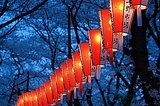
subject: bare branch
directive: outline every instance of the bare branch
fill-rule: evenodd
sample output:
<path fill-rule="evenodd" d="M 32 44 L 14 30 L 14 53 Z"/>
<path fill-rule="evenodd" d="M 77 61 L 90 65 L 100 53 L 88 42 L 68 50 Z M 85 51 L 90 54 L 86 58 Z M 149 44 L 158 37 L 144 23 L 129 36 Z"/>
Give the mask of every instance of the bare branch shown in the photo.
<path fill-rule="evenodd" d="M 32 9 L 27 12 L 20 15 L 14 18 L 9 21 L 8 21 L 5 23 L 0 25 L 0 29 L 1 29 L 6 26 L 15 21 L 19 19 L 32 13 L 42 6 L 42 5 L 48 1 L 49 0 L 44 0 L 43 2 L 36 6 Z"/>
<path fill-rule="evenodd" d="M 8 1 L 9 0 L 5 0 L 5 2 L 2 10 L 0 14 L 0 17 L 5 13 Z"/>

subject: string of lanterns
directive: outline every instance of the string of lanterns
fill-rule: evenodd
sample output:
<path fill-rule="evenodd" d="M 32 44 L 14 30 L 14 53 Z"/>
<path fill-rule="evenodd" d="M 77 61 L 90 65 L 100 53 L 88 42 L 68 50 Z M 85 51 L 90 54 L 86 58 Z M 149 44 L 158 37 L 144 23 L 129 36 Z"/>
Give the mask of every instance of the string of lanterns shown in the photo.
<path fill-rule="evenodd" d="M 80 88 L 80 94 L 82 94 L 83 84 L 87 83 L 88 84 L 87 88 L 91 90 L 91 78 L 93 77 L 97 77 L 95 78 L 100 79 L 100 69 L 105 66 L 108 54 L 109 52 L 110 58 L 110 64 L 113 65 L 113 52 L 120 50 L 123 50 L 123 36 L 128 36 L 134 14 L 134 10 L 137 9 L 137 24 L 138 26 L 142 26 L 141 10 L 143 9 L 147 9 L 147 7 L 149 0 L 130 0 L 116 0 L 110 0 L 110 9 L 103 9 L 99 11 L 98 12 L 100 20 L 100 23 L 101 29 L 96 29 L 90 30 L 88 31 L 89 43 L 84 43 L 78 44 L 79 52 L 73 52 L 72 55 L 72 59 L 67 59 L 66 62 L 61 64 L 61 69 L 56 69 L 55 71 L 55 75 L 50 75 L 50 81 L 48 81 L 44 82 L 44 86 L 41 86 L 35 90 L 19 95 L 19 97 L 17 101 L 15 101 L 15 106 L 41 106 L 56 105 L 58 106 L 60 99 L 60 103 L 63 104 L 63 96 L 68 94 L 68 100 L 70 100 L 71 92 L 72 91 L 74 91 L 74 99 L 76 99 L 77 95 L 77 88 Z"/>

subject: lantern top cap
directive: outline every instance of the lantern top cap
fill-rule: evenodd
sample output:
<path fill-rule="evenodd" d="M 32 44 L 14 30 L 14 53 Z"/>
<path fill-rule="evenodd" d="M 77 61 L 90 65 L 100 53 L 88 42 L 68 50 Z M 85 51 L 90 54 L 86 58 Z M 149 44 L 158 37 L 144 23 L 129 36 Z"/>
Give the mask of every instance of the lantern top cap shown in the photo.
<path fill-rule="evenodd" d="M 132 0 L 131 2 L 130 0 L 131 8 L 134 9 L 141 9 L 139 10 L 147 9 L 148 8 L 148 4 L 149 0 Z"/>

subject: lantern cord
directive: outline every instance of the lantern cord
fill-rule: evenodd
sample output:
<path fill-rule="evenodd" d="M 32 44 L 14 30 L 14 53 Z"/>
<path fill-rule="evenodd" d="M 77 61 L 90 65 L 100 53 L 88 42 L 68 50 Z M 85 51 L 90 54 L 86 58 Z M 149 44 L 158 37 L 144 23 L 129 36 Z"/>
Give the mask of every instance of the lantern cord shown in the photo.
<path fill-rule="evenodd" d="M 137 6 L 137 26 L 142 26 L 142 17 L 141 10 L 141 6 Z"/>
<path fill-rule="evenodd" d="M 77 99 L 77 89 L 78 88 L 74 87 L 74 99 Z"/>
<path fill-rule="evenodd" d="M 63 94 L 61 94 L 61 99 L 60 103 L 63 104 Z"/>
<path fill-rule="evenodd" d="M 119 36 L 119 50 L 122 51 L 123 51 L 123 34 L 122 32 Z"/>
<path fill-rule="evenodd" d="M 83 87 L 83 83 L 81 81 L 80 83 L 80 94 L 82 94 Z"/>
<path fill-rule="evenodd" d="M 100 78 L 100 69 L 101 69 L 100 65 L 97 65 L 97 77 L 96 77 L 98 81 Z"/>
<path fill-rule="evenodd" d="M 88 89 L 91 89 L 91 76 L 88 76 Z"/>
<path fill-rule="evenodd" d="M 58 100 L 57 98 L 56 100 L 56 106 L 58 106 L 59 105 Z"/>
<path fill-rule="evenodd" d="M 71 96 L 70 98 L 71 94 L 71 90 L 68 90 L 68 100 L 70 100 Z"/>
<path fill-rule="evenodd" d="M 113 65 L 113 52 L 112 48 L 109 52 L 110 58 L 110 64 Z"/>

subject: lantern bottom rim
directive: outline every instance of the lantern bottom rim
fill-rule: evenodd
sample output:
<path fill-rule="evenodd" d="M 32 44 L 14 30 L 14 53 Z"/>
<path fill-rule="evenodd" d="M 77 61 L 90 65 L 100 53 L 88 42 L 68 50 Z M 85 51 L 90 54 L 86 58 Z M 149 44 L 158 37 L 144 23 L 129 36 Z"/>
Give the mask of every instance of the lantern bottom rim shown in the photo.
<path fill-rule="evenodd" d="M 114 35 L 120 36 L 121 35 L 125 36 L 130 35 L 128 33 L 124 32 L 114 32 Z"/>
<path fill-rule="evenodd" d="M 141 4 L 135 4 L 130 7 L 133 9 L 137 9 L 138 8 L 142 10 L 147 9 L 149 7 L 147 5 Z"/>
<path fill-rule="evenodd" d="M 62 93 L 64 94 L 58 94 L 61 95 L 67 95 L 67 93 Z"/>
<path fill-rule="evenodd" d="M 105 64 L 93 64 L 93 66 L 96 66 L 105 67 Z"/>
<path fill-rule="evenodd" d="M 79 84 L 81 83 L 84 84 L 88 82 L 84 81 L 79 81 L 76 83 L 80 83 Z"/>
<path fill-rule="evenodd" d="M 105 51 L 114 51 L 112 52 L 118 51 L 118 48 L 104 48 Z"/>

